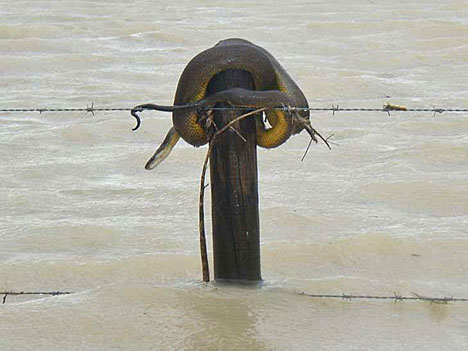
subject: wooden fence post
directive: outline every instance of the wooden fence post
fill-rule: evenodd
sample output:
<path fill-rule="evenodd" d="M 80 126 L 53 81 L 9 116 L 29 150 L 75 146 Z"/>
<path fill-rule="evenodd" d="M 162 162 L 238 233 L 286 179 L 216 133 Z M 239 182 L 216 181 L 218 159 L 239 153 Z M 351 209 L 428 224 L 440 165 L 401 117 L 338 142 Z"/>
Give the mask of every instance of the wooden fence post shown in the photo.
<path fill-rule="evenodd" d="M 233 127 L 242 135 L 245 141 L 233 131 L 227 131 L 215 141 L 210 158 L 210 177 L 212 204 L 212 220 L 214 267 L 214 276 L 217 281 L 261 281 L 258 191 L 258 179 L 256 145 L 255 118 L 252 116 L 236 123 Z M 253 82 L 250 73 L 240 70 L 227 70 L 218 74 L 211 80 L 207 91 L 207 95 L 234 87 L 253 89 Z M 214 114 L 214 121 L 219 129 L 242 113 L 242 111 L 222 110 L 216 110 Z"/>

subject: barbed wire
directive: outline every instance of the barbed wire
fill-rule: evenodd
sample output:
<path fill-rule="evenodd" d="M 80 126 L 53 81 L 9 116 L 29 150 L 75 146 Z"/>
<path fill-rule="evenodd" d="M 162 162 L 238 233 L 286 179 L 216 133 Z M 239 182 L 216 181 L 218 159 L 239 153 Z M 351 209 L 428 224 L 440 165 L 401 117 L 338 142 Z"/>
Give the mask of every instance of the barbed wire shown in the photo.
<path fill-rule="evenodd" d="M 433 297 L 423 296 L 413 292 L 413 296 L 404 296 L 396 294 L 391 296 L 377 295 L 366 295 L 358 294 L 360 295 L 346 294 L 312 294 L 304 292 L 297 292 L 298 294 L 312 298 L 331 299 L 352 300 L 356 299 L 377 300 L 391 300 L 395 302 L 402 301 L 425 301 L 433 303 L 446 304 L 450 302 L 468 302 L 468 298 L 444 297 Z M 36 291 L 38 292 L 30 291 L 1 291 L 0 295 L 3 295 L 3 304 L 5 304 L 8 296 L 31 295 L 46 295 L 53 296 L 73 294 L 75 292 L 63 291 Z"/>
<path fill-rule="evenodd" d="M 48 292 L 40 291 L 36 292 L 30 291 L 19 291 L 21 292 L 15 291 L 2 291 L 4 292 L 0 292 L 0 295 L 3 295 L 3 304 L 5 304 L 8 296 L 10 295 L 14 296 L 23 295 L 52 295 L 50 296 L 64 295 L 73 294 L 73 292 L 50 291 Z"/>
<path fill-rule="evenodd" d="M 349 108 L 331 105 L 331 107 L 314 107 L 302 108 L 286 106 L 287 107 L 275 107 L 270 109 L 289 111 L 305 111 L 328 112 L 336 113 L 337 112 L 401 112 L 421 112 L 442 113 L 446 112 L 455 113 L 468 113 L 468 108 L 408 108 L 404 106 L 394 105 L 388 103 L 381 108 L 363 107 L 353 107 Z M 82 108 L 4 108 L 0 109 L 0 112 L 16 113 L 23 112 L 37 112 L 41 114 L 47 112 L 85 112 L 94 114 L 96 112 L 112 112 L 123 111 L 130 112 L 135 110 L 135 108 L 120 107 L 106 108 L 96 108 L 93 103 L 90 107 Z M 251 107 L 234 106 L 232 107 L 206 107 L 201 109 L 208 110 L 217 110 L 221 111 L 226 110 L 238 110 L 242 111 L 251 109 Z M 190 107 L 190 105 L 179 105 L 176 107 Z M 168 109 L 174 108 L 174 106 L 164 106 Z"/>
<path fill-rule="evenodd" d="M 413 292 L 414 296 L 404 296 L 396 294 L 392 296 L 370 295 L 366 295 L 340 294 L 311 294 L 303 292 L 298 292 L 298 294 L 309 297 L 313 298 L 336 299 L 350 300 L 357 299 L 382 300 L 392 300 L 395 302 L 407 300 L 414 301 L 427 301 L 433 303 L 437 303 L 446 304 L 449 302 L 468 302 L 468 298 L 443 297 L 433 297 L 423 296 Z"/>
<path fill-rule="evenodd" d="M 22 112 L 38 112 L 41 114 L 47 112 L 85 112 L 94 114 L 94 113 L 99 111 L 104 112 L 127 111 L 131 111 L 133 108 L 96 108 L 92 105 L 91 107 L 81 108 L 10 108 L 0 109 L 0 112 L 9 112 L 13 113 Z"/>

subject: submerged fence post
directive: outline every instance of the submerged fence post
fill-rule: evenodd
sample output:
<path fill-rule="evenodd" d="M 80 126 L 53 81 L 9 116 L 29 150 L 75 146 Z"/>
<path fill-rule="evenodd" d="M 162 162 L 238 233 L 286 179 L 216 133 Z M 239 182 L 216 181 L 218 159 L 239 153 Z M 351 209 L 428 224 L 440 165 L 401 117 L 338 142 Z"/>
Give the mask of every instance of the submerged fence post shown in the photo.
<path fill-rule="evenodd" d="M 215 141 L 210 158 L 210 177 L 212 204 L 212 221 L 214 268 L 214 276 L 217 281 L 261 281 L 258 191 L 258 180 L 256 142 L 255 119 L 251 117 L 238 122 L 232 126 L 243 136 L 244 140 L 236 133 L 232 131 L 228 131 Z M 227 70 L 216 75 L 209 83 L 207 95 L 235 87 L 253 89 L 253 81 L 249 72 L 238 70 Z M 216 110 L 214 114 L 214 119 L 218 130 L 230 121 L 239 116 L 239 111 Z"/>

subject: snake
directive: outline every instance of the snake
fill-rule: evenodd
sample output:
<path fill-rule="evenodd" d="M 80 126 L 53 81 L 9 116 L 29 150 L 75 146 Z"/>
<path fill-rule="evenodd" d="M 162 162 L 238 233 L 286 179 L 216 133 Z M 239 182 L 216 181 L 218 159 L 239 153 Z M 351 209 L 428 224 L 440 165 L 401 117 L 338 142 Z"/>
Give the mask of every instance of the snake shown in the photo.
<path fill-rule="evenodd" d="M 261 115 L 256 117 L 256 144 L 264 148 L 274 148 L 281 145 L 293 135 L 299 133 L 305 129 L 316 143 L 316 135 L 326 142 L 316 130 L 311 126 L 307 100 L 303 92 L 277 60 L 267 50 L 244 39 L 232 38 L 220 41 L 215 46 L 203 51 L 190 60 L 180 76 L 175 95 L 173 107 L 167 107 L 163 110 L 172 111 L 172 120 L 173 124 L 162 143 L 144 167 L 149 170 L 154 168 L 166 159 L 180 138 L 192 145 L 197 147 L 209 143 L 209 133 L 202 117 L 207 108 L 218 103 L 227 103 L 232 106 L 254 108 L 267 108 L 264 113 L 271 127 L 267 128 Z M 254 90 L 234 88 L 221 91 L 208 96 L 207 91 L 211 79 L 217 74 L 229 70 L 242 70 L 251 74 Z M 140 112 L 144 109 L 161 109 L 151 103 L 134 107 Z M 134 130 L 138 128 L 140 121 L 138 116 L 132 112 L 138 123 Z"/>

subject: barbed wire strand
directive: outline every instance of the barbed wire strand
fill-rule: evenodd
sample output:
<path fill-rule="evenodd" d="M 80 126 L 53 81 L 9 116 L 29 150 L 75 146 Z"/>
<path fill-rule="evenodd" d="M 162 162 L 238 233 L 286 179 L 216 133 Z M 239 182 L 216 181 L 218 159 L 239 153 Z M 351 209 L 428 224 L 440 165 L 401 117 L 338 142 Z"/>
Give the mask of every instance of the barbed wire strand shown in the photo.
<path fill-rule="evenodd" d="M 275 110 L 296 111 L 311 111 L 324 112 L 328 111 L 333 113 L 340 112 L 411 112 L 423 112 L 442 113 L 446 112 L 457 113 L 464 113 L 468 112 L 468 108 L 407 108 L 402 106 L 386 104 L 381 108 L 358 107 L 346 108 L 337 106 L 327 107 L 311 107 L 307 108 L 287 107 L 282 107 L 270 108 Z M 86 112 L 94 114 L 96 112 L 110 112 L 125 111 L 129 112 L 135 110 L 135 108 L 116 107 L 114 108 L 97 108 L 92 105 L 91 107 L 81 108 L 6 108 L 0 109 L 0 112 L 18 113 L 21 112 L 36 112 L 40 113 L 51 112 Z M 240 107 L 207 107 L 201 109 L 208 110 L 250 110 L 252 107 Z M 180 105 L 176 107 L 184 107 L 187 105 Z M 167 106 L 169 109 L 175 106 Z"/>
<path fill-rule="evenodd" d="M 435 297 L 423 296 L 413 292 L 413 296 L 405 296 L 394 294 L 393 296 L 375 295 L 366 295 L 340 294 L 312 294 L 304 292 L 296 292 L 300 295 L 312 298 L 329 299 L 355 300 L 359 299 L 374 300 L 393 300 L 394 302 L 403 301 L 425 301 L 433 303 L 446 304 L 450 302 L 468 302 L 468 298 L 444 297 Z M 38 292 L 30 291 L 1 291 L 0 295 L 3 295 L 3 304 L 5 304 L 8 296 L 31 295 L 46 295 L 53 296 L 73 294 L 75 292 L 63 291 L 36 291 Z"/>
<path fill-rule="evenodd" d="M 298 292 L 298 294 L 309 297 L 313 298 L 336 299 L 350 300 L 357 299 L 384 300 L 402 301 L 406 300 L 415 301 L 426 301 L 434 303 L 440 303 L 445 304 L 449 302 L 468 302 L 468 298 L 443 297 L 432 297 L 424 296 L 417 294 L 413 292 L 414 296 L 404 296 L 395 294 L 392 296 L 368 295 L 339 294 L 311 294 L 303 292 Z"/>
<path fill-rule="evenodd" d="M 4 292 L 0 292 L 0 295 L 3 295 L 3 304 L 5 304 L 8 296 L 10 295 L 14 296 L 23 295 L 52 295 L 50 296 L 64 295 L 73 294 L 73 292 L 52 291 L 47 292 L 43 291 L 34 292 L 32 291 L 19 291 L 21 292 L 15 291 L 2 291 Z"/>

